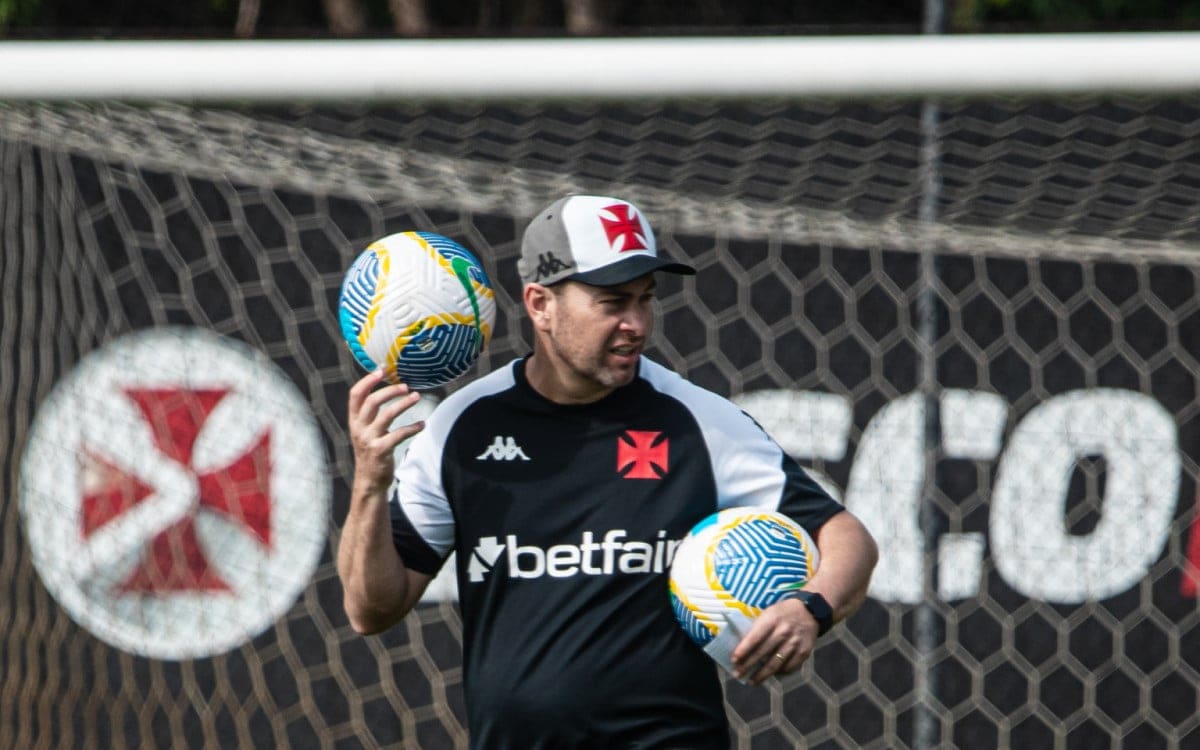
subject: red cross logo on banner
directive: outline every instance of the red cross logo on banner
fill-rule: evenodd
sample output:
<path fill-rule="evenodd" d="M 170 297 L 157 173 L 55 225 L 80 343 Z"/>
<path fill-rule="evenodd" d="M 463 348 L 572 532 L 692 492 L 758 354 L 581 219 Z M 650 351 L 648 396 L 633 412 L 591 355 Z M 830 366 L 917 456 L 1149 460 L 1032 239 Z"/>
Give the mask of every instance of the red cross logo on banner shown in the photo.
<path fill-rule="evenodd" d="M 627 479 L 661 479 L 668 471 L 668 454 L 669 440 L 657 431 L 642 431 L 628 430 L 617 439 L 617 472 Z"/>
<path fill-rule="evenodd" d="M 76 622 L 113 647 L 158 660 L 198 658 L 228 651 L 265 630 L 288 610 L 307 588 L 326 542 L 331 487 L 321 433 L 305 397 L 265 355 L 242 343 L 199 328 L 167 327 L 128 333 L 87 354 L 56 384 L 37 412 L 22 462 L 21 510 L 34 564 L 51 594 Z"/>
<path fill-rule="evenodd" d="M 618 203 L 607 207 L 603 210 L 615 218 L 609 218 L 602 213 L 599 217 L 611 248 L 619 252 L 648 249 L 641 223 L 637 214 L 628 204 Z"/>
<path fill-rule="evenodd" d="M 198 513 L 216 513 L 239 525 L 265 548 L 270 549 L 270 428 L 266 429 L 248 450 L 225 467 L 198 475 L 192 467 L 192 449 L 209 415 L 228 390 L 126 389 L 125 394 L 136 404 L 153 437 L 154 445 L 162 454 L 186 468 L 198 485 L 199 499 L 197 507 L 149 540 L 138 564 L 118 588 L 129 593 L 161 593 L 187 591 L 222 591 L 230 588 L 210 564 L 199 541 L 195 526 Z M 80 514 L 82 535 L 85 541 L 107 523 L 130 511 L 153 493 L 153 489 L 131 473 L 107 461 L 85 448 L 81 470 L 92 472 L 98 478 L 83 495 Z"/>

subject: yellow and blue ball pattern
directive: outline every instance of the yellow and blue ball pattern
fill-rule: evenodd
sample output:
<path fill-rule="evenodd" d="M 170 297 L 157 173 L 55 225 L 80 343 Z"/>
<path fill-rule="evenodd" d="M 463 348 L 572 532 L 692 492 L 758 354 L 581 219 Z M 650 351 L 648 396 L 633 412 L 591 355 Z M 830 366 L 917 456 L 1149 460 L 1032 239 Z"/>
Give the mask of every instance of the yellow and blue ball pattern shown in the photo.
<path fill-rule="evenodd" d="M 704 646 L 720 634 L 730 615 L 738 613 L 752 619 L 790 592 L 802 588 L 809 580 L 819 564 L 819 553 L 811 536 L 797 523 L 781 513 L 753 508 L 729 508 L 710 515 L 694 526 L 676 549 L 670 572 L 670 599 L 675 616 L 682 628 L 697 645 Z"/>
<path fill-rule="evenodd" d="M 494 289 L 478 259 L 462 245 L 441 235 L 427 232 L 406 232 L 388 236 L 371 244 L 354 262 L 344 277 L 339 302 L 339 322 L 342 334 L 356 360 L 369 371 L 382 367 L 389 381 L 405 383 L 416 390 L 434 389 L 466 373 L 489 342 L 494 328 L 496 309 Z"/>

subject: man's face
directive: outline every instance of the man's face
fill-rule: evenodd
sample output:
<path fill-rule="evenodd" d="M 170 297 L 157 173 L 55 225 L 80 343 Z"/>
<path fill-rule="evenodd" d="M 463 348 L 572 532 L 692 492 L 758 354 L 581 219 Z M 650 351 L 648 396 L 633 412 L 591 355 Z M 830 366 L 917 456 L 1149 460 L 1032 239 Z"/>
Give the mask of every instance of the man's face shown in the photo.
<path fill-rule="evenodd" d="M 626 283 L 610 287 L 602 287 L 567 281 L 553 288 L 553 310 L 549 320 L 548 342 L 549 354 L 561 370 L 560 377 L 566 381 L 573 381 L 582 386 L 594 385 L 598 393 L 628 384 L 636 375 L 638 361 L 653 328 L 653 304 L 656 284 L 652 273 Z"/>

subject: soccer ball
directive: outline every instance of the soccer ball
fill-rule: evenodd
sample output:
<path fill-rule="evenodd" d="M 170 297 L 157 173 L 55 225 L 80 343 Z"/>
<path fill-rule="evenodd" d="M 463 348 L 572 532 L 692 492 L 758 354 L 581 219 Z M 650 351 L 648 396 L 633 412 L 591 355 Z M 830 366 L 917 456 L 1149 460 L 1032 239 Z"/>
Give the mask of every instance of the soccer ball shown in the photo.
<path fill-rule="evenodd" d="M 781 513 L 754 508 L 740 507 L 722 510 L 707 517 L 693 527 L 676 549 L 670 571 L 670 600 L 677 620 L 689 637 L 718 661 L 728 666 L 728 653 L 760 613 L 792 591 L 802 588 L 816 570 L 819 563 L 819 552 L 811 536 L 797 523 Z"/>
<path fill-rule="evenodd" d="M 402 382 L 417 390 L 436 388 L 462 375 L 476 360 L 491 338 L 495 322 L 495 297 L 492 286 L 479 260 L 461 245 L 444 236 L 427 232 L 402 232 L 374 241 L 354 262 L 345 275 L 339 301 L 339 323 L 344 338 L 357 361 L 370 372 L 382 367 L 389 382 Z"/>

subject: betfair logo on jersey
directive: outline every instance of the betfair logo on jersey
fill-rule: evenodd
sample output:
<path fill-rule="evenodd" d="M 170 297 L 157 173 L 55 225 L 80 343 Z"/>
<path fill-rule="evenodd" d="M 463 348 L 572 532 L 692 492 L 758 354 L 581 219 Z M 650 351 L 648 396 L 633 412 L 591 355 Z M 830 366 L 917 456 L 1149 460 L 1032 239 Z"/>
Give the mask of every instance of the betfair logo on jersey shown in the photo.
<path fill-rule="evenodd" d="M 511 461 L 516 460 L 529 461 L 530 459 L 511 436 L 502 436 L 498 435 L 493 438 L 493 442 L 475 459 L 480 461 L 487 460 Z"/>
<path fill-rule="evenodd" d="M 580 544 L 557 544 L 545 548 L 533 545 L 521 545 L 516 535 L 508 535 L 501 540 L 495 536 L 482 537 L 474 548 L 468 567 L 469 581 L 477 583 L 483 581 L 488 574 L 496 570 L 498 564 L 504 557 L 508 577 L 516 579 L 567 578 L 583 575 L 589 576 L 662 573 L 668 570 L 680 540 L 668 539 L 666 530 L 659 530 L 653 541 L 630 540 L 625 529 L 613 529 L 598 535 L 590 531 L 582 532 Z"/>

